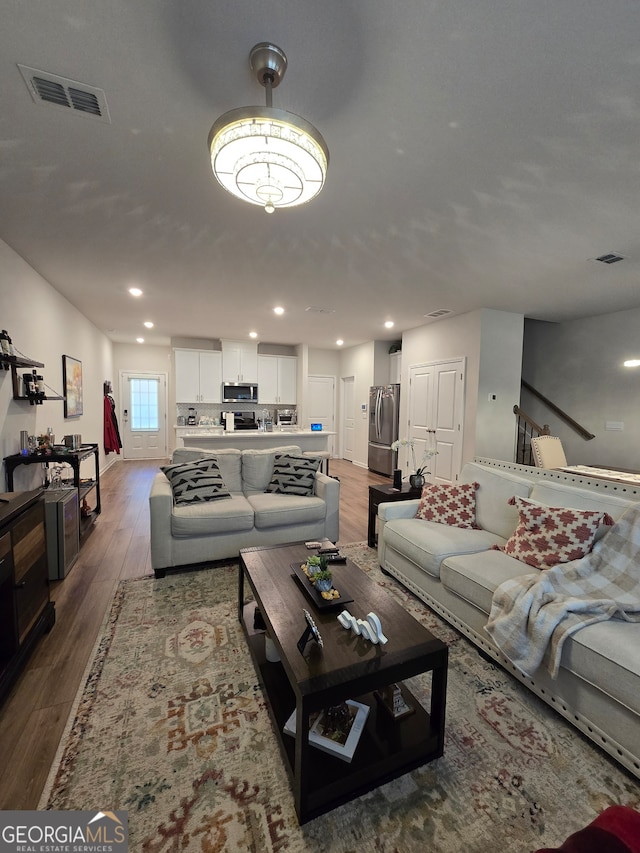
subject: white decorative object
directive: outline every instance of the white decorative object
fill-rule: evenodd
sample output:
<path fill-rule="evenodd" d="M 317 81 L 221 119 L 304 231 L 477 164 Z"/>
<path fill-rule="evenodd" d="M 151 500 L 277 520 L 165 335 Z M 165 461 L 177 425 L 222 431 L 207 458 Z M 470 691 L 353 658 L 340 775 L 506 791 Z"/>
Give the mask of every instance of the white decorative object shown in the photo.
<path fill-rule="evenodd" d="M 364 638 L 375 644 L 385 645 L 389 639 L 384 635 L 379 617 L 375 613 L 371 612 L 367 615 L 367 621 L 360 619 L 356 619 L 348 610 L 344 610 L 336 617 L 340 623 L 345 629 L 350 630 L 356 635 Z"/>

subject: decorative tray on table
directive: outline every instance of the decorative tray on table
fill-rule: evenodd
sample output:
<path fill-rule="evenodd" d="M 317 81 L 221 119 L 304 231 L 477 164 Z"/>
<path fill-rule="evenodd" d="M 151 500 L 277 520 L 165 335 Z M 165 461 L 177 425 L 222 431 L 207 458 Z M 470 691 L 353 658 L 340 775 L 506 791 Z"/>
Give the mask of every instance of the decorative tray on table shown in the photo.
<path fill-rule="evenodd" d="M 354 600 L 345 593 L 345 585 L 342 579 L 338 581 L 340 590 L 333 589 L 334 597 L 330 598 L 324 598 L 320 592 L 318 592 L 303 568 L 303 564 L 299 562 L 291 564 L 293 575 L 298 582 L 304 592 L 318 610 L 326 610 L 337 607 L 341 607 Z M 334 583 L 336 580 L 335 575 L 336 573 L 335 568 L 331 568 L 334 575 Z M 337 591 L 338 595 L 334 596 Z"/>

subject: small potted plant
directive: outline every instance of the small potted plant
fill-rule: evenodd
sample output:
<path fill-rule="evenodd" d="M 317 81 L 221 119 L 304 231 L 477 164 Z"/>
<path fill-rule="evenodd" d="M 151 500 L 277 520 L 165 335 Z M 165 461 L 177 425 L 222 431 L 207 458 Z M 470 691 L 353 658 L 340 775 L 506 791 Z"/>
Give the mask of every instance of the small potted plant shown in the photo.
<path fill-rule="evenodd" d="M 325 568 L 316 573 L 314 577 L 314 584 L 316 589 L 319 593 L 326 592 L 332 589 L 332 574 L 330 570 Z"/>
<path fill-rule="evenodd" d="M 437 455 L 437 451 L 433 449 L 424 449 L 420 466 L 416 464 L 415 450 L 414 446 L 415 442 L 415 438 L 398 439 L 391 444 L 391 450 L 398 451 L 401 447 L 410 446 L 414 472 L 409 477 L 410 485 L 414 488 L 422 488 L 425 481 L 425 474 L 428 473 L 426 462 L 435 455 Z"/>
<path fill-rule="evenodd" d="M 321 564 L 321 558 L 318 556 L 309 556 L 306 562 L 307 570 L 307 574 L 309 578 L 313 580 L 319 571 L 323 568 Z"/>

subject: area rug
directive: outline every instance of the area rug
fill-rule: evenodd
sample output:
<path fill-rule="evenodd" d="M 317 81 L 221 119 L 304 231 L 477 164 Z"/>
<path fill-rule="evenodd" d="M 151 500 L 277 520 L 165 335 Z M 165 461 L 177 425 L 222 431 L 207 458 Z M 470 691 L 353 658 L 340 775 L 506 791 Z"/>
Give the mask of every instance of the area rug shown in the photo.
<path fill-rule="evenodd" d="M 140 853 L 177 853 L 181 851 L 267 851 L 347 853 L 426 851 L 476 853 L 529 851 L 556 845 L 613 803 L 640 808 L 637 782 L 506 673 L 477 654 L 476 649 L 391 578 L 380 573 L 375 552 L 364 544 L 344 546 L 343 551 L 422 623 L 449 645 L 450 653 L 445 756 L 300 827 L 265 701 L 236 615 L 237 566 L 125 581 L 119 586 L 40 804 L 40 809 L 128 809 L 131 850 Z M 429 675 L 411 679 L 412 692 L 426 700 Z"/>

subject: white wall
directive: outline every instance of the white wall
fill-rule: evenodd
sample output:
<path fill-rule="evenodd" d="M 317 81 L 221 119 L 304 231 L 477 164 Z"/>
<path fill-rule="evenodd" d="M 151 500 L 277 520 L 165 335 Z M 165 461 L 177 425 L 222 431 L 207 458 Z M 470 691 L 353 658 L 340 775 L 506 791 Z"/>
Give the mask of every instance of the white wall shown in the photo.
<path fill-rule="evenodd" d="M 515 459 L 516 424 L 513 409 L 520 399 L 524 320 L 523 315 L 485 309 L 482 311 L 481 350 L 477 385 L 475 455 L 511 461 Z M 489 400 L 489 395 L 496 394 L 496 401 Z"/>
<path fill-rule="evenodd" d="M 369 403 L 369 388 L 374 384 L 374 368 L 375 346 L 374 342 L 370 342 L 341 351 L 339 379 L 354 376 L 354 395 L 356 408 L 355 421 L 354 454 L 353 463 L 362 467 L 368 467 L 368 417 L 361 417 L 360 405 Z M 340 438 L 340 428 L 342 421 L 342 413 L 340 408 L 338 423 L 338 438 Z M 338 400 L 343 400 L 340 386 L 338 392 Z"/>
<path fill-rule="evenodd" d="M 308 375 L 334 376 L 338 376 L 340 371 L 341 351 L 309 348 L 308 355 Z"/>
<path fill-rule="evenodd" d="M 523 366 L 523 378 L 596 437 L 587 442 L 547 407 L 527 392 L 522 393 L 522 408 L 540 425 L 549 424 L 552 434 L 561 437 L 569 464 L 591 464 L 640 470 L 640 368 L 624 368 L 623 361 L 640 357 L 640 308 L 556 324 L 536 321 L 526 321 Z M 604 429 L 607 422 L 624 423 L 623 431 Z"/>
<path fill-rule="evenodd" d="M 8 370 L 0 372 L 0 450 L 3 457 L 19 452 L 19 434 L 22 429 L 36 436 L 51 426 L 58 441 L 64 434 L 81 433 L 83 441 L 98 443 L 100 447 L 100 467 L 103 471 L 116 457 L 111 454 L 106 458 L 103 451 L 103 381 L 110 380 L 115 384 L 111 341 L 105 336 L 4 242 L 0 239 L 0 326 L 7 329 L 17 349 L 25 356 L 46 365 L 40 371 L 52 394 L 63 394 L 62 355 L 66 354 L 82 361 L 84 414 L 80 418 L 64 419 L 63 401 L 46 401 L 40 406 L 30 406 L 28 402 L 13 400 L 11 374 Z M 31 489 L 41 484 L 40 465 L 29 465 L 16 470 L 14 486 L 16 490 Z M 3 464 L 0 491 L 6 487 Z"/>
<path fill-rule="evenodd" d="M 432 362 L 464 357 L 466 361 L 465 406 L 462 462 L 471 461 L 475 455 L 484 455 L 506 460 L 513 460 L 515 421 L 512 409 L 519 399 L 523 325 L 522 315 L 485 309 L 481 309 L 404 332 L 402 343 L 402 372 L 400 418 L 400 435 L 407 434 L 409 373 L 410 367 Z M 490 392 L 498 394 L 496 403 L 489 404 L 487 399 Z"/>

